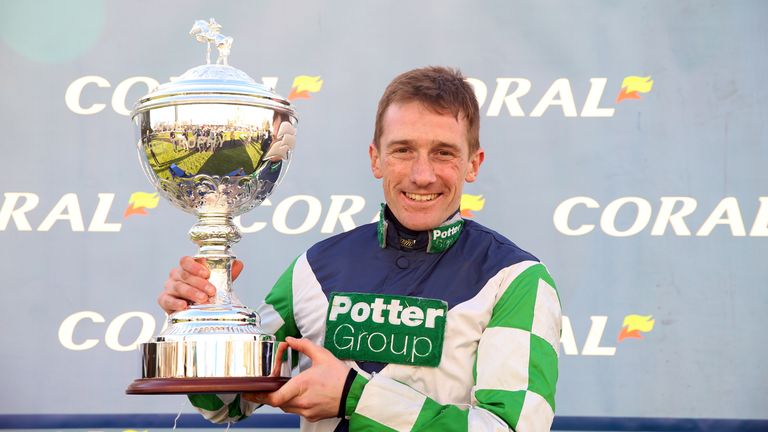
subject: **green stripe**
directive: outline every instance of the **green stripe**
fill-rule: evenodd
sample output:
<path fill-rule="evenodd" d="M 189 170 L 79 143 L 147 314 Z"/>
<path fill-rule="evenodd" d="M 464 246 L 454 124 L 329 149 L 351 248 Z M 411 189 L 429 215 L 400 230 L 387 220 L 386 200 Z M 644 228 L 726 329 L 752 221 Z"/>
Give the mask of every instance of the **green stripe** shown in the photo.
<path fill-rule="evenodd" d="M 293 273 L 297 258 L 291 264 L 280 277 L 266 297 L 265 302 L 273 306 L 285 323 L 275 334 L 278 340 L 282 341 L 288 336 L 297 337 L 301 337 L 298 330 L 294 319 L 293 308 L 293 289 L 292 285 Z"/>
<path fill-rule="evenodd" d="M 240 402 L 241 395 L 237 394 L 234 400 L 229 404 L 228 411 L 228 417 L 233 418 L 238 418 L 238 420 L 243 416 L 243 412 L 241 411 Z"/>
<path fill-rule="evenodd" d="M 372 432 L 389 431 L 398 432 L 394 429 L 390 428 L 375 421 L 367 417 L 360 414 L 355 413 L 350 416 L 349 425 L 349 431 L 362 432 L 370 431 Z"/>
<path fill-rule="evenodd" d="M 526 392 L 525 390 L 514 391 L 496 390 L 489 390 L 476 390 L 475 397 L 478 402 L 478 406 L 489 411 L 505 421 L 510 426 L 515 427 L 519 419 L 521 413 Z"/>
<path fill-rule="evenodd" d="M 418 417 L 411 431 L 428 431 L 449 430 L 453 432 L 464 431 L 468 431 L 468 417 L 469 411 L 460 409 L 456 406 L 452 405 L 441 405 L 429 398 L 426 398 Z"/>
<path fill-rule="evenodd" d="M 543 270 L 539 277 L 549 284 L 556 291 L 557 291 L 555 283 L 553 279 L 543 264 L 537 264 L 542 267 L 543 267 Z"/>
<path fill-rule="evenodd" d="M 362 374 L 358 374 L 353 381 L 352 385 L 347 395 L 347 398 L 345 402 L 345 416 L 351 416 L 355 411 L 365 386 L 369 382 Z"/>
<path fill-rule="evenodd" d="M 555 408 L 555 389 L 558 376 L 558 360 L 557 355 L 551 344 L 544 339 L 531 333 L 530 346 L 530 355 L 528 377 L 529 375 L 528 390 L 540 395 L 547 401 L 554 412 Z"/>
<path fill-rule="evenodd" d="M 551 278 L 542 264 L 533 264 L 514 279 L 494 307 L 488 327 L 499 327 L 514 328 L 531 331 L 539 280 L 542 279 L 554 286 Z"/>
<path fill-rule="evenodd" d="M 559 293 L 557 289 L 556 285 L 553 279 L 546 269 L 546 266 L 544 269 L 544 273 L 540 276 L 555 292 L 558 302 L 559 305 L 562 306 L 560 300 Z"/>
<path fill-rule="evenodd" d="M 222 408 L 224 404 L 218 396 L 214 394 L 189 394 L 188 398 L 193 406 L 197 408 L 203 409 L 209 411 L 217 411 Z"/>

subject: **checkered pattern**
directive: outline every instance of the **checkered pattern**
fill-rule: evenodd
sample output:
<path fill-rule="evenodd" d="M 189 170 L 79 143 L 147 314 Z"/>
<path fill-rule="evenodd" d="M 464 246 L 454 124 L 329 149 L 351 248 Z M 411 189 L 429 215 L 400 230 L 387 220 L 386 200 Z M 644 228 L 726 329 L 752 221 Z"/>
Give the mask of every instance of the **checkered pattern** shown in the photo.
<path fill-rule="evenodd" d="M 359 375 L 348 397 L 356 403 L 346 405 L 350 430 L 391 431 L 474 430 L 481 431 L 515 430 L 521 432 L 549 430 L 554 414 L 554 401 L 561 322 L 560 303 L 554 283 L 543 265 L 534 261 L 524 261 L 505 268 L 491 278 L 475 298 L 453 306 L 448 314 L 443 357 L 438 368 L 389 365 L 372 377 Z M 278 332 L 278 336 L 302 335 L 321 345 L 324 325 L 314 314 L 325 314 L 327 302 L 306 258 L 302 255 L 286 273 L 267 299 L 270 305 L 262 309 L 266 318 L 276 314 L 284 323 Z M 223 400 L 208 394 L 192 402 L 211 421 L 232 421 L 234 414 L 248 414 L 251 406 L 244 406 L 241 400 Z M 338 421 L 330 419 L 314 423 L 302 422 L 302 431 L 333 431 Z M 465 374 L 473 364 L 472 375 Z M 294 316 L 303 318 L 294 323 Z M 305 320 L 303 313 L 313 317 Z"/>
<path fill-rule="evenodd" d="M 559 299 L 552 280 L 543 265 L 535 262 L 523 262 L 507 268 L 499 276 L 491 279 L 488 286 L 472 302 L 475 307 L 485 298 L 497 299 L 487 320 L 480 314 L 474 317 L 480 322 L 486 320 L 487 324 L 479 337 L 475 367 L 475 381 L 469 406 L 465 407 L 455 404 L 442 404 L 425 395 L 432 392 L 422 386 L 419 390 L 388 377 L 385 369 L 360 389 L 361 400 L 349 417 L 351 430 L 387 430 L 408 431 L 444 429 L 490 431 L 514 429 L 520 432 L 549 430 L 554 416 L 554 394 L 557 377 L 557 363 L 561 320 Z M 419 373 L 409 369 L 410 379 L 417 379 Z M 458 305 L 451 312 L 462 308 Z M 397 370 L 397 366 L 391 365 L 392 370 Z M 404 375 L 396 378 L 406 379 Z"/>
<path fill-rule="evenodd" d="M 243 399 L 240 395 L 230 394 L 215 395 L 201 394 L 189 395 L 189 399 L 193 406 L 208 420 L 214 423 L 234 423 L 246 417 L 260 406 Z"/>

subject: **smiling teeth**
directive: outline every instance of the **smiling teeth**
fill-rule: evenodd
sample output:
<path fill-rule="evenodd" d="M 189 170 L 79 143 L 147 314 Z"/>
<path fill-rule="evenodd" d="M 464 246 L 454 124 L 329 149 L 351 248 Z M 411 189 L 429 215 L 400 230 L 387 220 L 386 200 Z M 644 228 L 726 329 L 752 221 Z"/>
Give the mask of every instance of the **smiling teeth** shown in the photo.
<path fill-rule="evenodd" d="M 430 201 L 436 198 L 437 198 L 438 194 L 423 194 L 405 193 L 406 196 L 410 199 L 417 201 Z"/>

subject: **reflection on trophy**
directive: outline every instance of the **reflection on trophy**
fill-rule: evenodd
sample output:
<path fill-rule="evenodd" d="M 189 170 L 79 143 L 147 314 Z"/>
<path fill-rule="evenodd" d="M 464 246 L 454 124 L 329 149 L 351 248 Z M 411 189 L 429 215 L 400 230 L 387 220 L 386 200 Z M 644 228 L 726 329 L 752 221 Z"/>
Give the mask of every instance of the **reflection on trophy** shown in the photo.
<path fill-rule="evenodd" d="M 166 329 L 151 341 L 140 346 L 143 363 L 142 378 L 134 381 L 126 391 L 131 394 L 269 391 L 279 388 L 290 377 L 290 350 L 261 330 L 259 316 L 241 304 L 232 292 L 230 245 L 240 240 L 240 232 L 231 219 L 258 206 L 272 193 L 287 169 L 295 140 L 296 115 L 289 102 L 236 68 L 229 66 L 227 59 L 233 40 L 219 33 L 221 27 L 212 19 L 195 21 L 190 35 L 208 46 L 207 64 L 192 68 L 176 80 L 162 85 L 139 100 L 131 114 L 140 136 L 137 145 L 141 163 L 147 175 L 159 192 L 175 206 L 198 217 L 198 221 L 189 232 L 191 239 L 200 246 L 196 258 L 204 258 L 210 270 L 210 281 L 216 288 L 216 295 L 206 304 L 197 304 L 171 315 Z M 211 45 L 219 49 L 216 64 L 210 64 Z"/>

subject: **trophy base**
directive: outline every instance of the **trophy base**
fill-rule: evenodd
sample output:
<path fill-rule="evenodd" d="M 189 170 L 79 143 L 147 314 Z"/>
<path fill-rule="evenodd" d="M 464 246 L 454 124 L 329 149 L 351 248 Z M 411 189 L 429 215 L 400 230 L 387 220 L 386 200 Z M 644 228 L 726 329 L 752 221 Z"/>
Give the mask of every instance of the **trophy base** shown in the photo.
<path fill-rule="evenodd" d="M 155 378 L 135 379 L 126 390 L 126 394 L 147 395 L 174 394 L 213 393 L 217 394 L 251 392 L 269 392 L 277 390 L 288 381 L 290 377 L 217 377 L 213 378 Z"/>
<path fill-rule="evenodd" d="M 278 389 L 291 378 L 292 351 L 286 342 L 276 342 L 274 336 L 266 334 L 242 333 L 211 333 L 223 329 L 213 326 L 193 323 L 187 323 L 189 334 L 173 334 L 180 327 L 170 327 L 166 335 L 157 337 L 152 341 L 141 344 L 142 376 L 127 387 L 126 394 L 138 395 L 155 394 L 230 393 L 253 392 L 270 392 Z M 224 327 L 224 330 L 252 330 L 249 325 Z M 198 329 L 202 333 L 193 333 Z"/>

